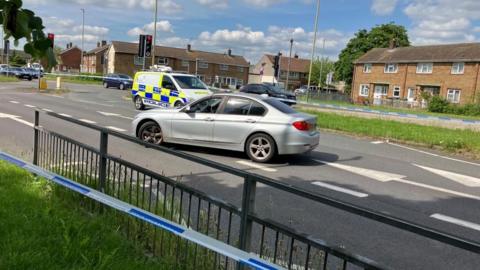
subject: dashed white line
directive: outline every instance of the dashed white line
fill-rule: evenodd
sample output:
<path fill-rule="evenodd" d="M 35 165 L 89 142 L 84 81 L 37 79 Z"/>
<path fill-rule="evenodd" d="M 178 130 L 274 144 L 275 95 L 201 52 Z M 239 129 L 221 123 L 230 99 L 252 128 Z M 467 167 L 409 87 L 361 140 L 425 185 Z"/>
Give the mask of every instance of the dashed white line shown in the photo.
<path fill-rule="evenodd" d="M 271 168 L 258 164 L 248 161 L 244 160 L 240 160 L 236 162 L 238 163 L 247 166 L 257 169 L 262 170 L 268 172 L 275 172 L 278 170 Z"/>
<path fill-rule="evenodd" d="M 356 191 L 350 189 L 344 188 L 326 183 L 317 181 L 318 182 L 313 182 L 312 184 L 326 188 L 332 190 L 348 194 L 356 197 L 363 198 L 368 197 L 368 194 Z"/>
<path fill-rule="evenodd" d="M 480 225 L 475 223 L 463 220 L 448 216 L 441 214 L 437 213 L 430 216 L 430 217 L 447 222 L 451 223 L 468 228 L 475 230 L 480 231 Z"/>
<path fill-rule="evenodd" d="M 371 144 L 382 144 L 385 142 L 383 141 L 372 141 Z"/>
<path fill-rule="evenodd" d="M 13 100 L 8 102 L 15 104 L 19 104 L 19 102 L 17 101 L 13 101 Z"/>
<path fill-rule="evenodd" d="M 393 181 L 411 185 L 412 185 L 429 189 L 449 194 L 467 198 L 478 200 L 480 200 L 480 197 L 460 192 L 454 191 L 447 189 L 434 186 L 416 182 L 403 179 L 396 179 Z"/>
<path fill-rule="evenodd" d="M 96 122 L 91 120 L 85 119 L 80 119 L 78 120 L 89 124 L 96 124 Z"/>
<path fill-rule="evenodd" d="M 42 108 L 43 111 L 49 112 L 53 112 L 54 111 L 46 108 Z"/>
<path fill-rule="evenodd" d="M 45 94 L 45 95 L 58 98 L 65 98 L 62 96 L 54 95 L 50 94 Z"/>
<path fill-rule="evenodd" d="M 72 116 L 68 114 L 62 113 L 58 114 L 65 117 L 67 117 L 71 118 Z"/>
<path fill-rule="evenodd" d="M 106 128 L 119 132 L 126 132 L 126 130 L 112 126 L 106 126 Z"/>
<path fill-rule="evenodd" d="M 25 107 L 31 108 L 35 108 L 36 106 L 28 104 L 24 104 Z"/>

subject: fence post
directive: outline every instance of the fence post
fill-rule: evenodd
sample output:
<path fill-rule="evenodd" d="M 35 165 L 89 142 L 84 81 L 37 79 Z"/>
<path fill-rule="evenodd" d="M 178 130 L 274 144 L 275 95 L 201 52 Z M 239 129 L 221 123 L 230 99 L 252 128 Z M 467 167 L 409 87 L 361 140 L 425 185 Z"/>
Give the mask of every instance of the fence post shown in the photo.
<path fill-rule="evenodd" d="M 99 191 L 104 192 L 105 192 L 106 176 L 106 172 L 107 168 L 106 167 L 107 159 L 106 154 L 107 156 L 108 146 L 108 133 L 104 131 L 101 131 L 100 142 L 100 154 L 99 175 L 99 188 L 98 186 Z"/>
<path fill-rule="evenodd" d="M 251 237 L 253 222 L 249 219 L 248 215 L 255 212 L 255 202 L 256 186 L 256 182 L 251 175 L 244 177 L 243 194 L 242 198 L 241 219 L 240 229 L 239 244 L 239 248 L 243 250 L 248 252 L 250 251 Z"/>
<path fill-rule="evenodd" d="M 35 110 L 34 127 L 34 148 L 33 159 L 33 163 L 34 165 L 38 165 L 38 156 L 39 148 L 38 150 L 39 136 L 39 129 L 38 131 L 39 125 L 39 111 L 37 110 Z"/>

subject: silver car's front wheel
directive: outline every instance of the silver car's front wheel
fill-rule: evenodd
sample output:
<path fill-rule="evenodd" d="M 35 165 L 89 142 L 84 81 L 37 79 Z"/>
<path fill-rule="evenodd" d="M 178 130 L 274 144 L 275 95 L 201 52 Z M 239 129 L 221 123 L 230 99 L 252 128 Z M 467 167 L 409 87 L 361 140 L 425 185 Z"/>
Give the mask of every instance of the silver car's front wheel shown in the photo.
<path fill-rule="evenodd" d="M 267 162 L 273 158 L 276 152 L 275 143 L 273 139 L 269 135 L 263 134 L 256 134 L 249 138 L 247 142 L 246 150 L 247 154 L 252 161 L 258 162 L 262 163 Z"/>
<path fill-rule="evenodd" d="M 142 140 L 150 143 L 160 145 L 163 141 L 163 134 L 161 129 L 159 125 L 152 121 L 150 121 L 145 123 L 140 127 L 138 137 Z"/>

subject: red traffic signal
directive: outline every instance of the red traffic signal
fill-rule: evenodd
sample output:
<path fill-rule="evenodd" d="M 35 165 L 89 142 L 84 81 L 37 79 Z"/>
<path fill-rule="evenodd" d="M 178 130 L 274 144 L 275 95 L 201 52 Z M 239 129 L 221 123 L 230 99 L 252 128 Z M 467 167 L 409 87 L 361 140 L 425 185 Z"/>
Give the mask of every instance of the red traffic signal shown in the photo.
<path fill-rule="evenodd" d="M 146 35 L 145 46 L 145 55 L 146 57 L 150 57 L 152 54 L 152 43 L 153 39 L 151 35 Z"/>
<path fill-rule="evenodd" d="M 55 35 L 53 33 L 49 33 L 48 32 L 47 37 L 51 42 L 51 43 L 50 47 L 53 48 L 54 46 L 54 39 Z"/>

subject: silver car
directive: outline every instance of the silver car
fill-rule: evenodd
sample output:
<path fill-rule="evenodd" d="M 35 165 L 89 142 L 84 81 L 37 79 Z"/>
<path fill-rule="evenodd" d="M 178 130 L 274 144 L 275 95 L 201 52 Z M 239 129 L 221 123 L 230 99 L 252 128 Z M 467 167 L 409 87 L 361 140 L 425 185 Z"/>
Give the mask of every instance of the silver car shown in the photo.
<path fill-rule="evenodd" d="M 158 109 L 146 111 L 138 114 L 134 119 L 132 125 L 132 130 L 135 136 L 142 140 L 155 144 L 168 143 L 175 143 L 245 152 L 252 161 L 259 162 L 269 162 L 275 155 L 298 154 L 310 151 L 318 145 L 320 135 L 316 128 L 316 117 L 308 114 L 299 113 L 287 105 L 273 98 L 256 95 L 222 93 L 206 97 L 184 107 L 175 109 Z"/>

